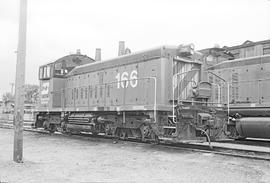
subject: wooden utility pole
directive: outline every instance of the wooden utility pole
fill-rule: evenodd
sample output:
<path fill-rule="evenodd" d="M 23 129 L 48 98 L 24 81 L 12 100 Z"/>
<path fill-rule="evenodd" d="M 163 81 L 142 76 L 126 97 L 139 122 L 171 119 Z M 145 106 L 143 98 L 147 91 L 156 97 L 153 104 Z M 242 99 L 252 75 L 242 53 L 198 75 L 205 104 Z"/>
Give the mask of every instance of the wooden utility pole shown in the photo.
<path fill-rule="evenodd" d="M 24 108 L 24 100 L 25 96 L 24 96 L 25 74 L 25 68 L 26 46 L 26 30 L 27 8 L 27 0 L 20 0 L 20 4 L 19 25 L 19 37 L 18 41 L 17 58 L 16 70 L 15 91 L 15 100 L 14 121 L 14 144 L 13 159 L 15 162 L 22 163 L 23 151 L 23 130 Z"/>

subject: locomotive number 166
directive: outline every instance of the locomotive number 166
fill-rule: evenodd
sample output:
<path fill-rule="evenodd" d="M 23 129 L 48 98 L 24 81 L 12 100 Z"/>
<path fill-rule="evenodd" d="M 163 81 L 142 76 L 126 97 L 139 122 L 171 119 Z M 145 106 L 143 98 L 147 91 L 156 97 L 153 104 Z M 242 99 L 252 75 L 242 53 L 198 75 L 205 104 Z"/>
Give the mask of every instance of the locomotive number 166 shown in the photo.
<path fill-rule="evenodd" d="M 132 70 L 130 74 L 128 72 L 118 73 L 117 74 L 115 78 L 116 78 L 118 83 L 117 82 L 117 86 L 118 90 L 120 88 L 127 88 L 129 85 L 134 88 L 135 87 L 137 87 L 138 81 L 137 74 L 138 76 L 137 70 Z"/>

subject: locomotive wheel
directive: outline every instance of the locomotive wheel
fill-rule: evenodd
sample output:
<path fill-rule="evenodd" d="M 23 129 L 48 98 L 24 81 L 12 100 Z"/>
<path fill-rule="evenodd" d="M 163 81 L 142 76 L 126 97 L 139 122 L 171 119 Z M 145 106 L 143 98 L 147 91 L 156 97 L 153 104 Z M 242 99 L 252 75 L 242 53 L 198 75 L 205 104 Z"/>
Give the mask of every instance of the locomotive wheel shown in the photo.
<path fill-rule="evenodd" d="M 79 131 L 70 131 L 69 130 L 68 135 L 80 135 L 82 133 Z"/>
<path fill-rule="evenodd" d="M 55 124 L 50 124 L 48 129 L 50 133 L 55 133 L 53 132 L 57 131 L 57 128 Z"/>
<path fill-rule="evenodd" d="M 121 128 L 116 128 L 115 133 L 115 137 L 120 139 L 124 140 L 128 138 L 128 135 L 125 129 Z"/>
<path fill-rule="evenodd" d="M 142 139 L 142 141 L 151 140 L 149 141 L 154 141 L 154 142 L 158 141 L 158 138 L 149 125 L 144 125 L 139 129 L 141 129 Z"/>
<path fill-rule="evenodd" d="M 229 138 L 234 139 L 238 139 L 238 133 L 235 126 L 233 125 L 228 125 L 227 128 L 227 134 L 226 134 Z"/>
<path fill-rule="evenodd" d="M 126 140 L 128 137 L 128 135 L 125 129 L 120 129 L 120 139 Z"/>
<path fill-rule="evenodd" d="M 111 134 L 111 130 L 109 124 L 106 124 L 105 127 L 105 135 L 110 135 Z"/>
<path fill-rule="evenodd" d="M 59 132 L 63 133 L 67 133 L 66 125 L 65 122 L 61 122 L 59 129 Z"/>
<path fill-rule="evenodd" d="M 153 144 L 159 144 L 160 142 L 159 137 L 153 133 L 152 134 L 154 135 L 153 140 L 154 138 Z"/>
<path fill-rule="evenodd" d="M 158 144 L 160 142 L 159 139 L 159 138 L 154 132 L 149 125 L 144 125 L 140 128 L 141 132 L 141 140 L 145 142 L 146 141 L 150 141 L 151 143 Z"/>
<path fill-rule="evenodd" d="M 93 134 L 91 135 L 97 136 L 99 134 L 97 133 L 99 132 L 95 131 L 90 132 Z"/>
<path fill-rule="evenodd" d="M 145 141 L 148 136 L 149 136 L 150 130 L 149 126 L 143 125 L 143 127 L 142 125 L 140 129 L 141 131 L 141 140 L 144 141 Z"/>
<path fill-rule="evenodd" d="M 123 140 L 127 139 L 127 136 L 125 132 L 121 132 L 120 135 L 120 139 L 124 139 Z"/>
<path fill-rule="evenodd" d="M 134 138 L 134 139 L 141 140 L 142 137 L 140 128 L 136 129 L 130 129 L 129 132 L 130 132 L 128 136 L 130 136 Z"/>
<path fill-rule="evenodd" d="M 105 124 L 105 129 L 104 127 L 105 131 L 104 129 L 106 135 L 110 136 L 109 135 L 111 136 L 112 134 L 113 136 L 115 129 L 112 124 L 108 123 L 109 124 Z"/>

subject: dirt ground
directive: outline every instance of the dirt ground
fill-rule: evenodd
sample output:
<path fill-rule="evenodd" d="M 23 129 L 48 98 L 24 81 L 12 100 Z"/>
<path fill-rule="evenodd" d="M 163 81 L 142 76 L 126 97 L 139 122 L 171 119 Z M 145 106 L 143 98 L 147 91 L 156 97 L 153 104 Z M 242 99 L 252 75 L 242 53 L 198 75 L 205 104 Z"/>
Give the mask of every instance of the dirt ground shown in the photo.
<path fill-rule="evenodd" d="M 122 142 L 114 144 L 112 140 L 90 139 L 82 139 L 71 137 L 65 137 L 58 135 L 49 135 L 30 132 L 24 132 L 24 163 L 19 164 L 12 161 L 13 145 L 13 129 L 0 129 L 0 182 L 14 182 L 18 183 L 23 182 L 28 183 L 35 182 L 169 182 L 194 182 L 198 183 L 209 182 L 217 183 L 228 182 L 235 182 L 239 183 L 244 182 L 270 182 L 270 162 L 230 157 L 204 153 L 193 153 L 186 151 L 175 150 L 163 148 L 159 148 L 153 145 Z"/>

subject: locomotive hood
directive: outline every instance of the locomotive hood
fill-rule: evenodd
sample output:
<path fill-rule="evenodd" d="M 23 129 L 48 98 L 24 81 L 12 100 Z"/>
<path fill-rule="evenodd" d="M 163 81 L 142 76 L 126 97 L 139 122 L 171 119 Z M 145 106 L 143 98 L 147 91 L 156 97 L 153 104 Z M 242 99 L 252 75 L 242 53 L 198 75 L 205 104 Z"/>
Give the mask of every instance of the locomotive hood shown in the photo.
<path fill-rule="evenodd" d="M 99 70 L 103 69 L 107 69 L 112 67 L 131 64 L 136 63 L 143 62 L 147 60 L 162 58 L 169 57 L 179 57 L 179 51 L 181 47 L 179 46 L 161 46 L 147 50 L 140 51 L 117 57 L 110 59 L 87 64 L 79 66 L 78 66 L 71 71 L 67 76 L 68 77 L 69 76 L 81 74 Z M 184 57 L 187 61 L 192 59 L 188 57 Z"/>
<path fill-rule="evenodd" d="M 248 58 L 244 58 L 227 61 L 224 61 L 220 63 L 209 67 L 207 70 L 226 69 L 224 68 L 239 67 L 245 65 L 245 66 L 249 65 L 260 64 L 269 63 L 270 61 L 270 55 L 266 55 L 262 56 L 257 56 Z"/>

